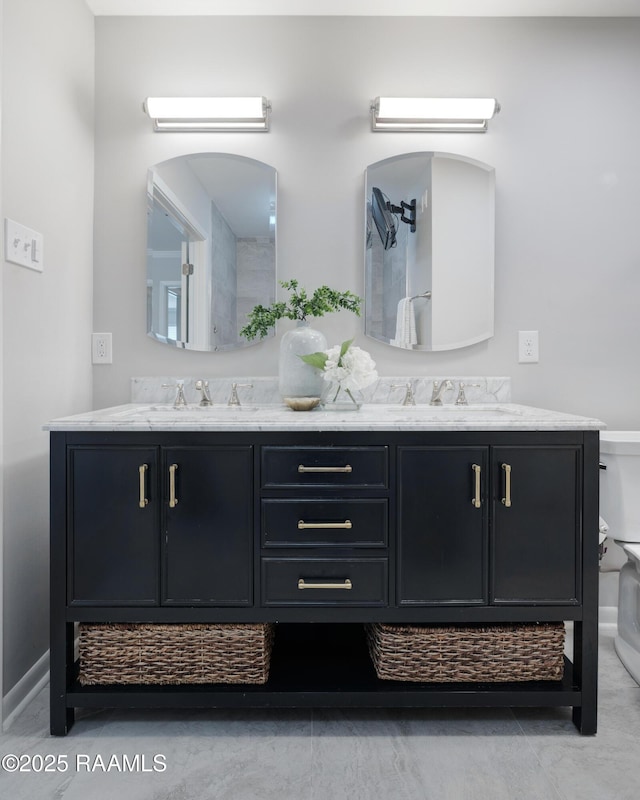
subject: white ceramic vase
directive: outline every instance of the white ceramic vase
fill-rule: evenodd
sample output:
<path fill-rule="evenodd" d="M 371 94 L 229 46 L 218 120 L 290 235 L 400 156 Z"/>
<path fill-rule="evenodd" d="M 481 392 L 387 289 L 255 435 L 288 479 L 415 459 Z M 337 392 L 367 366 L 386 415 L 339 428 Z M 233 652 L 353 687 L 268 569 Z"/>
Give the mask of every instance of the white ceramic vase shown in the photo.
<path fill-rule="evenodd" d="M 284 397 L 320 397 L 325 384 L 321 371 L 304 362 L 299 356 L 327 350 L 327 342 L 325 336 L 319 331 L 310 327 L 307 322 L 298 322 L 296 328 L 285 333 L 281 339 L 279 361 L 279 392 Z"/>

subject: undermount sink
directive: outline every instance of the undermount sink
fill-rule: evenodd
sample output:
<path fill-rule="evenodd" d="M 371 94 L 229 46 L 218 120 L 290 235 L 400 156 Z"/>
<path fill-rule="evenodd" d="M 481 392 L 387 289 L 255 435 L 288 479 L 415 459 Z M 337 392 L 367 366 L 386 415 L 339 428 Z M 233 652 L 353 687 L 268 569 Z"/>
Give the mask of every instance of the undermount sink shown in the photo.
<path fill-rule="evenodd" d="M 401 413 L 418 414 L 431 416 L 444 415 L 459 415 L 462 417 L 475 417 L 480 416 L 485 417 L 522 415 L 512 408 L 494 404 L 457 405 L 453 404 L 438 406 L 433 406 L 429 404 L 420 404 L 422 405 L 409 406 L 389 407 L 386 411 L 394 413 Z"/>
<path fill-rule="evenodd" d="M 227 417 L 239 413 L 256 412 L 260 406 L 242 405 L 237 406 L 219 405 L 206 406 L 192 405 L 177 408 L 172 405 L 154 404 L 126 410 L 117 416 L 124 418 L 141 418 L 148 419 L 169 417 L 184 418 L 192 415 L 213 416 L 223 416 Z"/>

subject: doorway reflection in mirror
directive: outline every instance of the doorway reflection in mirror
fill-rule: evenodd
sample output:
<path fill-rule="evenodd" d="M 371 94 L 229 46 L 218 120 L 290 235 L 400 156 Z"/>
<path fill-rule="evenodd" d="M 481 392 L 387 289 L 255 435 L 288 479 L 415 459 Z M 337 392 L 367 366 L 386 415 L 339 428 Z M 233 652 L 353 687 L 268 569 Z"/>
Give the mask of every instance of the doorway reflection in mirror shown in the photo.
<path fill-rule="evenodd" d="M 148 179 L 147 312 L 147 329 L 150 336 L 169 345 L 196 350 L 224 350 L 247 346 L 248 342 L 237 333 L 246 324 L 246 315 L 256 305 L 273 303 L 276 291 L 276 173 L 273 168 L 256 160 L 228 154 L 202 153 L 174 158 L 156 165 L 150 170 Z"/>

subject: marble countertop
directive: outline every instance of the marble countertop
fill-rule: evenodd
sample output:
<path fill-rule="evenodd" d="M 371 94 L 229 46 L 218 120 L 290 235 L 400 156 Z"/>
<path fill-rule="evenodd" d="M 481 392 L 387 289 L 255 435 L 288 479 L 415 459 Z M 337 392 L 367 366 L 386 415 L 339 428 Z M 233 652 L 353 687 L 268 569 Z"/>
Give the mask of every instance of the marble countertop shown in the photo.
<path fill-rule="evenodd" d="M 283 404 L 245 405 L 234 407 L 219 405 L 204 407 L 193 405 L 183 409 L 174 409 L 172 405 L 159 403 L 132 403 L 52 420 L 43 427 L 47 431 L 218 431 L 222 432 L 239 431 L 445 431 L 458 430 L 469 431 L 496 430 L 513 431 L 591 430 L 599 430 L 606 427 L 600 420 L 512 403 L 489 403 L 460 406 L 449 404 L 439 407 L 426 404 L 404 407 L 399 404 L 371 403 L 352 411 L 325 410 L 319 407 L 307 412 L 295 412 Z"/>

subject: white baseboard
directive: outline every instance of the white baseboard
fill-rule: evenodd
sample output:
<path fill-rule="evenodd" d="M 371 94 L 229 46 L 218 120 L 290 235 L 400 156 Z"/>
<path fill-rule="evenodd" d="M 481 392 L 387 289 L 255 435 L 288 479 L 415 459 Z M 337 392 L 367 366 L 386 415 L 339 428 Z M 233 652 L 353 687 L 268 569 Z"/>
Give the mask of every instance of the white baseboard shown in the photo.
<path fill-rule="evenodd" d="M 7 730 L 13 721 L 40 691 L 47 683 L 49 679 L 49 651 L 47 650 L 41 657 L 2 699 L 3 723 L 3 730 Z"/>
<path fill-rule="evenodd" d="M 617 620 L 618 610 L 617 606 L 601 606 L 599 609 L 599 625 L 613 625 L 617 626 Z"/>

